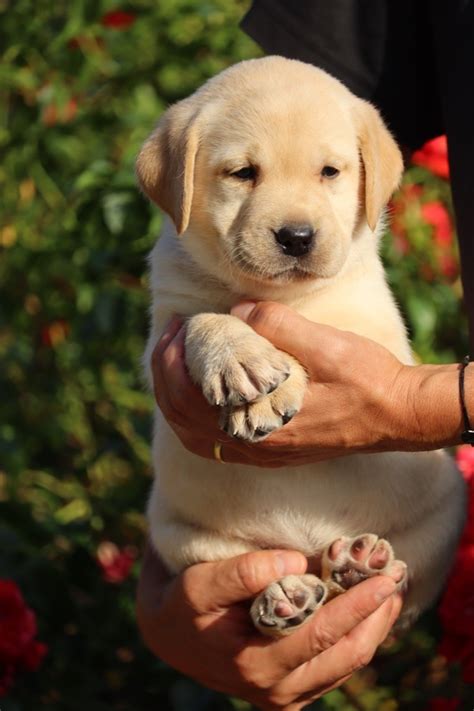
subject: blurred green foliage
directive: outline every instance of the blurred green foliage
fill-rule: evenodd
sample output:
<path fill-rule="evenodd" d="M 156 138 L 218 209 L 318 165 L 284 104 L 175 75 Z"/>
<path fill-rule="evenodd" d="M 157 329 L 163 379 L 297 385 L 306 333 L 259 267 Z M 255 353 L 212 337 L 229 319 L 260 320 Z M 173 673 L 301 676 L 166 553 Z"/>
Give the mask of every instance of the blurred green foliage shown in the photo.
<path fill-rule="evenodd" d="M 133 605 L 136 573 L 120 585 L 104 582 L 96 561 L 97 545 L 108 540 L 124 545 L 141 546 L 145 528 L 143 511 L 150 480 L 149 448 L 151 403 L 141 384 L 139 362 L 147 327 L 146 255 L 158 233 L 161 218 L 136 191 L 133 162 L 140 145 L 164 108 L 231 63 L 259 54 L 258 48 L 237 29 L 248 2 L 241 0 L 133 0 L 120 8 L 107 0 L 0 0 L 0 148 L 2 156 L 0 171 L 0 577 L 14 577 L 39 617 L 40 637 L 51 649 L 39 673 L 21 679 L 1 705 L 2 711 L 139 709 L 185 711 L 248 709 L 248 705 L 210 692 L 179 676 L 143 650 L 135 629 Z M 419 279 L 420 247 L 413 236 L 418 229 L 430 243 L 431 227 L 407 225 L 412 247 L 407 259 L 390 239 L 384 247 L 392 282 L 408 319 L 417 350 L 425 358 L 451 358 L 464 352 L 459 281 Z M 404 678 L 415 668 L 422 677 L 431 663 L 435 646 L 432 622 L 418 629 L 382 663 L 378 687 L 373 671 L 359 678 L 357 692 L 367 709 L 417 708 L 426 691 Z M 351 692 L 335 691 L 313 707 L 324 709 L 352 709 Z M 444 201 L 448 200 L 444 183 L 420 169 L 412 176 Z M 382 705 L 406 697 L 407 705 Z"/>
<path fill-rule="evenodd" d="M 422 167 L 412 166 L 405 174 L 400 190 L 394 196 L 389 209 L 390 228 L 381 245 L 388 278 L 404 316 L 415 354 L 421 360 L 427 362 L 448 362 L 459 361 L 463 353 L 469 352 L 467 323 L 462 301 L 462 286 L 459 274 L 459 261 L 454 224 L 454 218 L 449 183 Z"/>

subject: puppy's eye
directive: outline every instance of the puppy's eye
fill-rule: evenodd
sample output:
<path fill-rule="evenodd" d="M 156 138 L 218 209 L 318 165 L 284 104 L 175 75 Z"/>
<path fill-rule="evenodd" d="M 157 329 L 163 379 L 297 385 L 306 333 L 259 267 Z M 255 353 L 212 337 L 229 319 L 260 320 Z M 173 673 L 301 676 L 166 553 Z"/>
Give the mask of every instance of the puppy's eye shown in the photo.
<path fill-rule="evenodd" d="M 332 166 L 326 165 L 328 166 L 324 166 L 321 172 L 321 175 L 326 178 L 334 178 L 338 176 L 340 172 L 338 169 Z"/>
<path fill-rule="evenodd" d="M 252 166 L 246 166 L 237 171 L 230 173 L 231 176 L 243 181 L 248 181 L 256 179 L 257 172 L 256 168 Z"/>

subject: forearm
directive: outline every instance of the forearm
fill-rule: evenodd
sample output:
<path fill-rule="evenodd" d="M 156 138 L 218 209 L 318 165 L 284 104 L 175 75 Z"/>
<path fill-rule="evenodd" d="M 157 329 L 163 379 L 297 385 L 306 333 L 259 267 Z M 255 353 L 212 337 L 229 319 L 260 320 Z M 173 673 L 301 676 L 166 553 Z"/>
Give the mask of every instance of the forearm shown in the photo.
<path fill-rule="evenodd" d="M 406 366 L 380 344 L 352 333 L 310 322 L 282 305 L 263 302 L 256 304 L 244 302 L 232 311 L 278 348 L 292 355 L 304 365 L 308 374 L 308 385 L 302 409 L 291 421 L 264 440 L 251 446 L 231 438 L 218 429 L 216 414 L 190 382 L 181 356 L 183 335 L 166 332 L 161 341 L 162 356 L 155 361 L 155 390 L 160 407 L 185 446 L 200 456 L 214 458 L 214 441 L 219 441 L 224 449 L 223 460 L 227 463 L 239 462 L 252 465 L 270 467 L 295 466 L 363 452 L 400 451 L 422 451 L 460 444 L 464 427 L 459 394 L 459 364 Z M 465 402 L 474 426 L 474 363 L 465 368 Z"/>
<path fill-rule="evenodd" d="M 401 389 L 400 401 L 396 406 L 399 415 L 393 418 L 400 431 L 398 442 L 401 450 L 427 450 L 439 447 L 454 446 L 461 443 L 461 434 L 465 427 L 463 422 L 459 392 L 459 364 L 448 365 L 430 365 L 408 366 L 404 369 L 405 389 Z M 474 365 L 469 365 L 465 370 L 465 402 L 468 412 L 474 419 Z M 395 429 L 394 436 L 395 442 L 397 438 Z"/>

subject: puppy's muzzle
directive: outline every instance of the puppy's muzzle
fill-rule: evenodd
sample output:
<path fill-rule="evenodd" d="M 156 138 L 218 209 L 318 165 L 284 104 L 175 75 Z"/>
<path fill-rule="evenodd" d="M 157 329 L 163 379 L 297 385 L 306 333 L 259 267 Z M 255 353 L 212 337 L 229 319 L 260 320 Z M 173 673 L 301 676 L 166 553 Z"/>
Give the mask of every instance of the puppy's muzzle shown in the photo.
<path fill-rule="evenodd" d="M 311 225 L 285 225 L 277 231 L 274 231 L 275 239 L 280 246 L 281 250 L 285 255 L 293 257 L 300 257 L 309 253 L 313 247 L 315 234 Z"/>

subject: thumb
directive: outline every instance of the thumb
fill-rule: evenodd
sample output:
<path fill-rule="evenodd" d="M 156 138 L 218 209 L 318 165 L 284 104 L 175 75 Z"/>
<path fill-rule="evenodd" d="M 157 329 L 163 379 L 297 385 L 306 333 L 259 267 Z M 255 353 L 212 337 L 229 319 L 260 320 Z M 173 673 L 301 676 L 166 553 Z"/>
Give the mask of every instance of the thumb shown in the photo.
<path fill-rule="evenodd" d="M 318 339 L 309 338 L 311 328 L 326 329 L 322 326 L 317 326 L 287 306 L 274 302 L 266 302 L 262 301 L 257 303 L 245 301 L 232 307 L 231 314 L 241 319 L 260 335 L 267 339 L 278 348 L 287 352 L 294 356 L 304 364 L 309 343 Z"/>
<path fill-rule="evenodd" d="M 202 613 L 219 611 L 233 604 L 249 599 L 261 591 L 271 583 L 286 575 L 293 574 L 303 574 L 307 566 L 307 560 L 301 553 L 290 551 L 256 551 L 225 560 L 209 563 L 205 563 L 190 567 L 182 574 L 188 579 L 183 580 L 184 588 L 193 607 Z"/>

